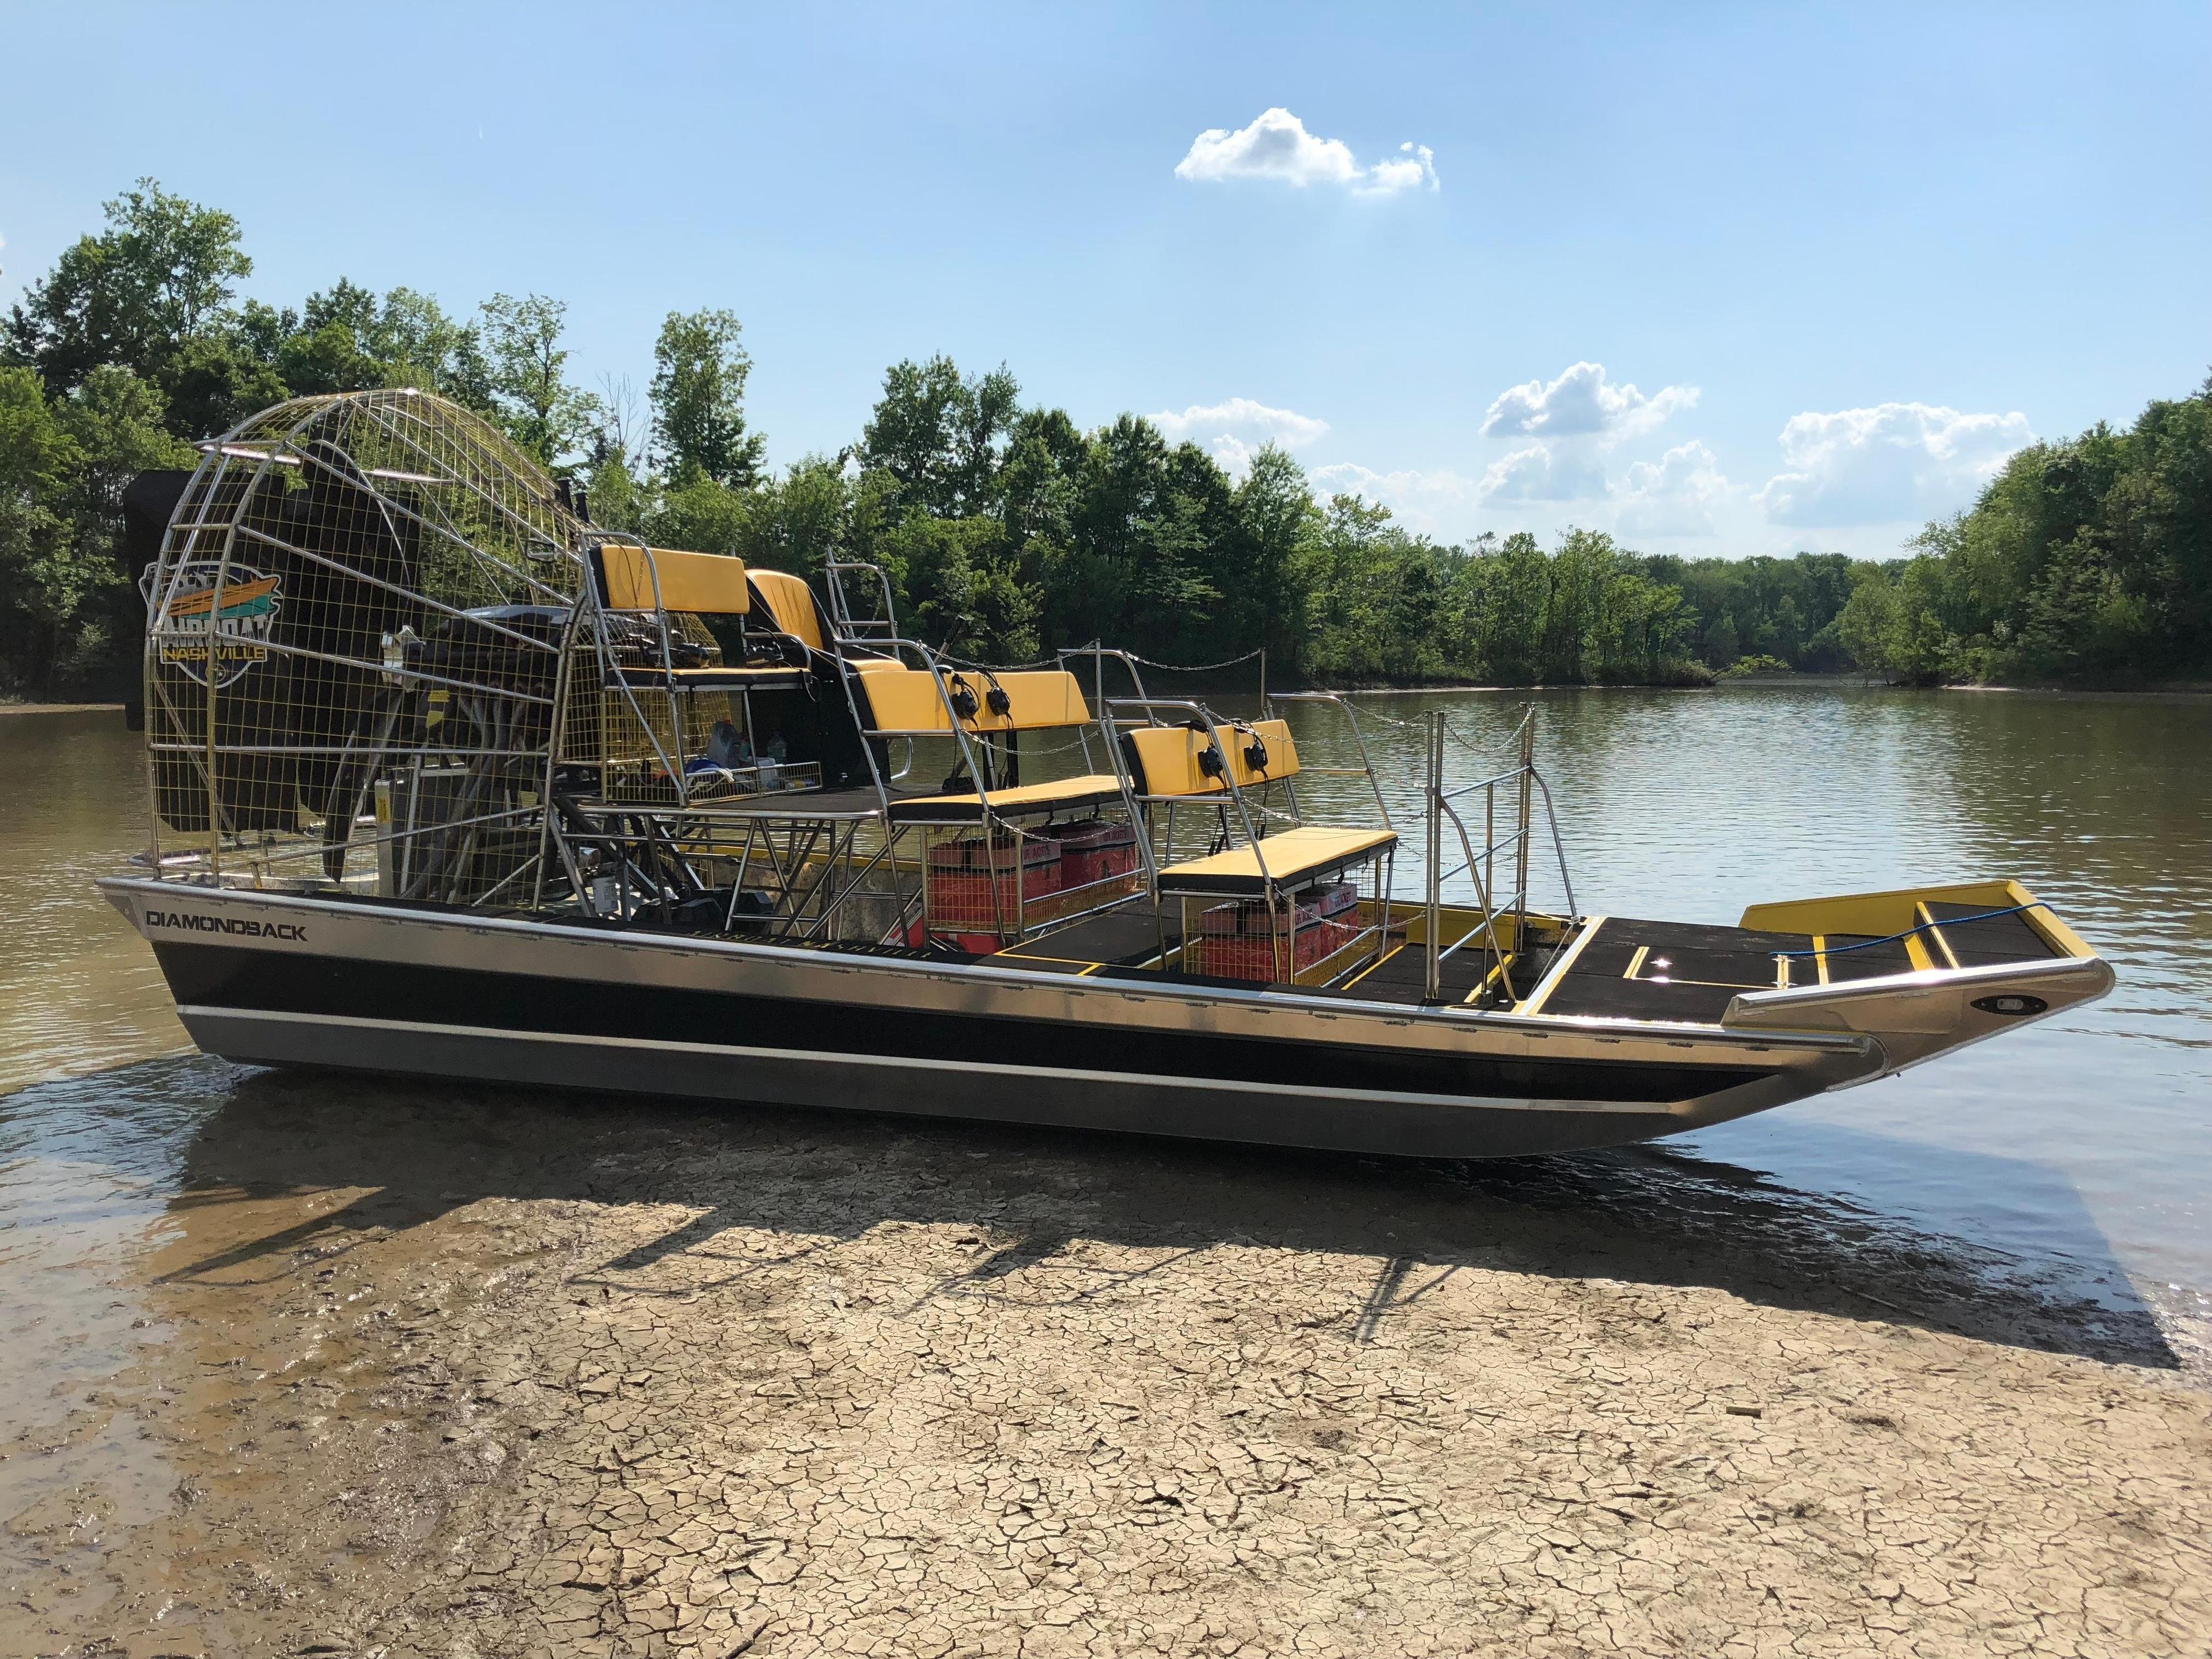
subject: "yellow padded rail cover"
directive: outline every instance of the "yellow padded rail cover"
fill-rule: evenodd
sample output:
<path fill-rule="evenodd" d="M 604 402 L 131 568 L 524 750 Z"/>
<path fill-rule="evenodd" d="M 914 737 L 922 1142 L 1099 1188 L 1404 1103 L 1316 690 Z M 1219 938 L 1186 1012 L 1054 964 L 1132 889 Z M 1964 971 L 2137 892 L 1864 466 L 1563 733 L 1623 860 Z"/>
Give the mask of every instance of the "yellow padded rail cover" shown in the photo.
<path fill-rule="evenodd" d="M 773 616 L 778 630 L 797 638 L 816 651 L 825 650 L 812 592 L 802 578 L 783 572 L 757 568 L 750 572 L 751 581 Z"/>
<path fill-rule="evenodd" d="M 659 608 L 669 611 L 708 614 L 744 614 L 750 608 L 744 562 L 733 556 L 606 544 L 599 550 L 605 580 L 605 603 L 611 611 L 654 611 L 657 578 Z"/>
<path fill-rule="evenodd" d="M 992 680 L 975 672 L 960 671 L 957 676 L 972 690 L 979 708 L 964 724 L 970 732 L 1051 729 L 1087 723 L 1091 716 L 1075 675 L 1064 670 L 1009 672 L 997 676 L 996 684 L 1006 691 L 1012 708 L 1006 716 L 994 714 L 987 706 Z M 946 688 L 942 692 L 927 670 L 864 665 L 863 685 L 873 719 L 872 730 L 878 733 L 903 734 L 949 733 L 952 727 L 946 703 L 954 671 L 946 671 Z"/>

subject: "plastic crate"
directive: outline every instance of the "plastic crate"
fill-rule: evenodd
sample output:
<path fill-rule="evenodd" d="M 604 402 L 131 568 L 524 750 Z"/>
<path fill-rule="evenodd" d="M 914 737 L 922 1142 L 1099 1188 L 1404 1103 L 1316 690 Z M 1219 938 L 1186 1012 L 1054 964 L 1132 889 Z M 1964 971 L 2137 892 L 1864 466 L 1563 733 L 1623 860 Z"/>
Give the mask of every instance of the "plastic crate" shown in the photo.
<path fill-rule="evenodd" d="M 1302 902 L 1288 914 L 1279 908 L 1273 912 L 1263 900 L 1249 900 L 1212 906 L 1200 914 L 1199 931 L 1202 936 L 1225 938 L 1252 936 L 1265 937 L 1279 933 L 1287 925 L 1294 925 L 1300 932 L 1316 926 L 1321 919 L 1316 908 Z"/>
<path fill-rule="evenodd" d="M 1063 860 L 1058 842 L 1045 837 L 1000 836 L 988 842 L 977 836 L 933 846 L 928 854 L 927 915 L 931 929 L 1017 927 L 1021 924 L 1024 905 L 1059 891 L 1064 884 Z"/>
<path fill-rule="evenodd" d="M 1139 867 L 1133 826 L 1092 819 L 1059 826 L 1049 832 L 1059 843 L 1062 854 L 1062 885 L 1071 888 L 1082 887 L 1133 872 Z"/>
<path fill-rule="evenodd" d="M 1272 982 L 1283 975 L 1285 954 L 1292 976 L 1315 966 L 1357 937 L 1356 927 L 1322 919 L 1311 905 L 1300 905 L 1291 917 L 1278 914 L 1271 919 L 1264 902 L 1247 902 L 1212 907 L 1200 914 L 1199 927 L 1188 942 L 1187 959 L 1192 971 L 1213 976 Z M 1282 949 L 1287 933 L 1289 951 Z"/>
<path fill-rule="evenodd" d="M 1358 891 L 1356 884 L 1346 880 L 1326 884 L 1312 890 L 1310 900 L 1319 915 L 1325 919 L 1339 917 L 1346 912 L 1355 908 L 1358 902 Z"/>

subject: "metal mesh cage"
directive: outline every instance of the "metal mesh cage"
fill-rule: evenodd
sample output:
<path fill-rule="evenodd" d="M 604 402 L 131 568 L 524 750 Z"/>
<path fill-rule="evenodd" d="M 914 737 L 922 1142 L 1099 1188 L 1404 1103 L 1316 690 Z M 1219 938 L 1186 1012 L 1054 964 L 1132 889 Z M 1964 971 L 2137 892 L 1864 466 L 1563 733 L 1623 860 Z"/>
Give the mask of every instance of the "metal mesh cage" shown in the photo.
<path fill-rule="evenodd" d="M 477 902 L 512 884 L 539 855 L 540 802 L 555 727 L 562 660 L 582 583 L 582 532 L 545 472 L 492 426 L 453 403 L 409 389 L 301 398 L 266 410 L 210 445 L 173 518 L 158 562 L 145 573 L 148 741 L 157 847 L 180 851 L 214 880 L 384 885 L 398 896 Z"/>

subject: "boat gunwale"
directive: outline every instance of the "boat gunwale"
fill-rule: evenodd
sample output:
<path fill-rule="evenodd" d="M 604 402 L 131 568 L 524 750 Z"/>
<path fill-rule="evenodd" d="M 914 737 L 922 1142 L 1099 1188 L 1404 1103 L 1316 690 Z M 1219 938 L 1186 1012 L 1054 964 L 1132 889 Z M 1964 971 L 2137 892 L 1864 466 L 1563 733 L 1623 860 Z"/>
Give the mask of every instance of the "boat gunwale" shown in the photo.
<path fill-rule="evenodd" d="M 833 946 L 808 946 L 570 925 L 561 921 L 422 908 L 400 901 L 368 904 L 355 897 L 214 886 L 118 874 L 94 878 L 102 892 L 242 902 L 320 914 L 339 913 L 364 921 L 401 921 L 520 937 L 556 937 L 571 942 L 652 950 L 679 957 L 716 956 L 752 961 L 884 971 L 956 984 L 972 980 L 1066 994 L 1103 994 L 1184 1006 L 1225 1004 L 1244 1009 L 1301 1012 L 1333 1020 L 1355 1016 L 1459 1036 L 1486 1031 L 1543 1040 L 1569 1034 L 1603 1041 L 1692 1042 L 1757 1050 L 1790 1049 L 1814 1053 L 1862 1053 L 1875 1038 L 1859 1032 L 1730 1028 L 1721 1024 L 1580 1016 L 1528 1015 L 1455 1003 L 1433 1006 L 1257 988 L 1085 978 L 991 965 L 987 959 L 958 963 L 841 952 Z"/>

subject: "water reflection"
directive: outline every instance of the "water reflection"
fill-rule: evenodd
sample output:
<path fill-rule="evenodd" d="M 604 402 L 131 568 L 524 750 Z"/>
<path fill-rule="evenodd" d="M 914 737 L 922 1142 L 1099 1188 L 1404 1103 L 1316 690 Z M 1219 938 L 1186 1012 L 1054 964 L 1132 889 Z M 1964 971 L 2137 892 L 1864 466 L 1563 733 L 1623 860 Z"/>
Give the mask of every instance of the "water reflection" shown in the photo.
<path fill-rule="evenodd" d="M 193 1139 L 228 1101 L 236 1068 L 195 1056 L 156 1060 L 100 1074 L 52 1081 L 0 1100 L 0 1274 L 8 1288 L 0 1307 L 0 1399 L 8 1436 L 0 1475 L 0 1563 L 13 1581 L 59 1538 L 96 1554 L 108 1534 L 154 1517 L 175 1485 L 174 1471 L 145 1436 L 129 1399 L 106 1386 L 146 1348 L 170 1336 L 144 1297 L 137 1269 L 144 1255 L 164 1234 Z"/>
<path fill-rule="evenodd" d="M 125 731 L 119 712 L 90 711 L 60 714 L 0 714 L 0 763 L 4 763 L 4 787 L 0 787 L 0 864 L 9 874 L 0 892 L 0 1095 L 44 1078 L 92 1069 L 189 1046 L 149 952 L 122 918 L 96 897 L 92 881 L 116 871 L 147 842 L 145 781 L 137 738 Z"/>

